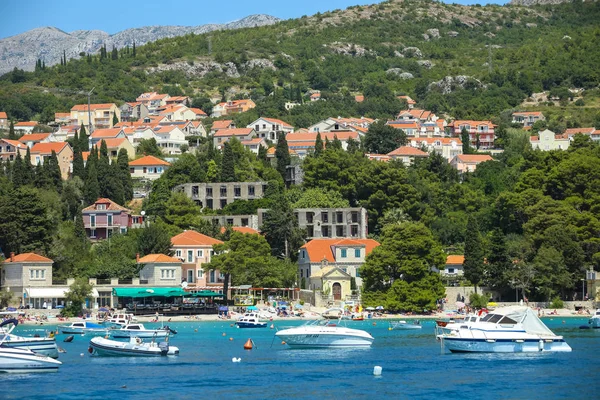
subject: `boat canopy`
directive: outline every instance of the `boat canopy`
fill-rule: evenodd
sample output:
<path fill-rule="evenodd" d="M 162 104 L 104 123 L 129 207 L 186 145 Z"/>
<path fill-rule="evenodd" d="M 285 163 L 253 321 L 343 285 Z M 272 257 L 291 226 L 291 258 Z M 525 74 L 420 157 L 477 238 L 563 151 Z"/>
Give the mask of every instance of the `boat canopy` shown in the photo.
<path fill-rule="evenodd" d="M 160 287 L 158 288 L 113 288 L 113 295 L 119 297 L 143 298 L 152 297 L 179 297 L 184 296 L 187 294 L 182 288 L 178 287 Z"/>
<path fill-rule="evenodd" d="M 508 307 L 499 308 L 486 316 L 482 321 L 493 322 L 491 323 L 510 324 L 516 322 L 520 322 L 527 333 L 542 335 L 547 335 L 556 336 L 539 318 L 533 310 L 528 307 L 514 306 L 510 306 Z"/>
<path fill-rule="evenodd" d="M 194 297 L 223 297 L 223 294 L 221 294 L 208 290 L 201 290 L 203 291 L 193 292 L 186 292 L 186 296 L 187 295 Z"/>

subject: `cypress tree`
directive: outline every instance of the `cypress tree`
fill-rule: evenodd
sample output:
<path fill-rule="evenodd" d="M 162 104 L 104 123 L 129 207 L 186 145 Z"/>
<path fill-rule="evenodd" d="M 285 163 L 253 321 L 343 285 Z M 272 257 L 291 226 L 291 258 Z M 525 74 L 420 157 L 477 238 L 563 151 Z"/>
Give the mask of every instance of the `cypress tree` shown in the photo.
<path fill-rule="evenodd" d="M 72 140 L 72 149 L 74 153 L 78 152 L 80 151 L 80 147 L 79 138 L 77 130 L 75 130 L 74 136 Z"/>
<path fill-rule="evenodd" d="M 86 233 L 84 224 L 81 210 L 78 211 L 75 217 L 74 232 L 75 236 L 82 245 L 85 250 L 89 245 L 89 241 Z"/>
<path fill-rule="evenodd" d="M 85 167 L 83 157 L 81 151 L 76 151 L 78 152 L 74 153 L 73 160 L 73 177 L 78 177 L 82 179 L 85 183 Z"/>
<path fill-rule="evenodd" d="M 17 138 L 16 134 L 15 133 L 14 127 L 14 123 L 11 119 L 9 127 L 9 133 L 8 138 L 12 140 L 16 140 Z"/>
<path fill-rule="evenodd" d="M 484 253 L 481 238 L 477 221 L 473 215 L 469 215 L 466 230 L 465 240 L 464 261 L 463 265 L 464 275 L 475 287 L 475 293 L 477 293 L 477 287 L 482 281 L 484 277 Z"/>
<path fill-rule="evenodd" d="M 119 120 L 116 114 L 117 113 L 113 114 L 113 116 L 112 123 L 113 127 L 119 123 Z"/>
<path fill-rule="evenodd" d="M 136 56 L 136 45 L 134 40 L 133 44 L 132 53 L 134 59 Z"/>
<path fill-rule="evenodd" d="M 43 167 L 41 163 L 38 163 L 35 167 L 34 172 L 35 176 L 34 179 L 34 183 L 35 187 L 40 188 L 48 188 L 52 185 L 50 185 L 50 181 L 46 172 L 47 172 L 45 168 Z"/>
<path fill-rule="evenodd" d="M 258 157 L 258 159 L 264 162 L 268 161 L 267 160 L 267 148 L 263 147 L 264 146 L 259 146 Z"/>
<path fill-rule="evenodd" d="M 323 142 L 321 137 L 320 132 L 317 132 L 316 140 L 315 141 L 315 145 L 314 156 L 318 158 L 322 153 L 323 151 Z"/>
<path fill-rule="evenodd" d="M 235 169 L 235 162 L 233 150 L 228 142 L 225 142 L 223 149 L 223 157 L 221 167 L 221 182 L 236 182 Z"/>
<path fill-rule="evenodd" d="M 98 181 L 98 176 L 96 167 L 97 159 L 97 154 L 94 148 L 90 154 L 87 161 L 86 170 L 86 178 L 84 188 L 84 198 L 87 204 L 91 204 L 95 202 L 100 196 L 100 189 Z"/>
<path fill-rule="evenodd" d="M 512 263 L 507 250 L 505 236 L 500 228 L 495 228 L 492 232 L 488 251 L 486 280 L 489 285 L 497 288 L 504 287 L 507 282 L 506 273 L 510 271 L 512 266 Z"/>
<path fill-rule="evenodd" d="M 338 138 L 336 134 L 334 134 L 334 138 L 331 144 L 332 148 L 336 150 L 342 150 L 342 144 L 340 140 Z"/>
<path fill-rule="evenodd" d="M 82 125 L 80 128 L 79 135 L 79 147 L 81 151 L 88 151 L 90 150 L 89 145 L 89 140 L 86 131 L 85 126 Z"/>
<path fill-rule="evenodd" d="M 108 155 L 108 151 L 106 142 L 102 139 L 100 146 L 100 151 L 98 161 L 96 165 L 97 174 L 101 197 L 109 197 L 106 192 L 108 189 L 108 183 L 110 171 L 110 160 Z M 114 198 L 113 201 L 117 201 Z"/>
<path fill-rule="evenodd" d="M 117 163 L 116 162 L 110 165 L 109 164 L 108 173 L 105 180 L 104 178 L 104 187 L 100 186 L 101 196 L 109 198 L 118 204 L 125 205 L 125 198 L 122 180 L 121 177 L 121 172 Z"/>
<path fill-rule="evenodd" d="M 291 164 L 291 158 L 286 138 L 284 133 L 280 132 L 278 135 L 278 141 L 276 146 L 275 155 L 277 162 L 277 170 L 281 175 L 285 182 L 286 176 L 286 167 Z"/>
<path fill-rule="evenodd" d="M 31 158 L 30 149 L 31 148 L 27 147 L 25 158 L 23 159 L 22 168 L 23 174 L 22 172 L 23 180 L 23 185 L 32 184 L 34 183 L 34 169 L 32 164 L 31 163 Z"/>
<path fill-rule="evenodd" d="M 46 167 L 47 175 L 49 179 L 51 185 L 60 193 L 62 190 L 62 176 L 59 163 L 58 158 L 55 151 L 53 150 L 50 156 L 47 161 L 44 165 Z"/>
<path fill-rule="evenodd" d="M 115 45 L 113 45 L 112 52 L 111 51 L 111 56 L 112 60 L 118 60 L 118 52 Z"/>
<path fill-rule="evenodd" d="M 45 59 L 42 63 L 42 70 L 45 70 L 46 68 Z"/>
<path fill-rule="evenodd" d="M 68 64 L 67 63 L 66 50 L 63 50 L 64 61 L 64 65 Z"/>
<path fill-rule="evenodd" d="M 12 176 L 12 182 L 15 188 L 17 188 L 23 185 L 25 180 L 24 176 L 23 165 L 23 161 L 19 151 L 17 154 L 15 160 L 13 163 Z"/>
<path fill-rule="evenodd" d="M 329 137 L 326 137 L 325 142 L 324 148 L 326 149 L 330 149 L 331 147 L 331 143 L 328 138 Z"/>
<path fill-rule="evenodd" d="M 132 181 L 131 174 L 129 170 L 129 159 L 127 151 L 124 149 L 120 149 L 118 154 L 117 163 L 120 173 L 124 194 L 124 199 L 126 202 L 130 201 L 133 197 L 133 186 Z"/>
<path fill-rule="evenodd" d="M 467 130 L 463 127 L 461 131 L 461 138 L 462 144 L 463 154 L 471 154 L 470 140 L 470 136 Z"/>

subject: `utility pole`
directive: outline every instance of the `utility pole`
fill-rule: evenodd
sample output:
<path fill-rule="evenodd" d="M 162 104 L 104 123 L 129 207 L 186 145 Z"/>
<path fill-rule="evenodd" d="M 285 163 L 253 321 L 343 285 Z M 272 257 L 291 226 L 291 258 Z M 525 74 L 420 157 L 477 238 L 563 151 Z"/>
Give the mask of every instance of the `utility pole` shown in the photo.
<path fill-rule="evenodd" d="M 91 115 L 91 111 L 90 98 L 92 93 L 95 88 L 94 86 L 88 93 L 87 95 L 88 99 L 88 131 L 91 136 L 92 130 Z"/>

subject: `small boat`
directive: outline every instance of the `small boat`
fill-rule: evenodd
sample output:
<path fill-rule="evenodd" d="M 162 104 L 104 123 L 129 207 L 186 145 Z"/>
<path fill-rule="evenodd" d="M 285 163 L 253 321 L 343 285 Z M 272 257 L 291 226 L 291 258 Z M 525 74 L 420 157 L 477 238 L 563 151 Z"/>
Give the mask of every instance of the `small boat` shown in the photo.
<path fill-rule="evenodd" d="M 63 325 L 58 327 L 63 334 L 86 334 L 90 333 L 97 334 L 104 334 L 108 332 L 107 327 L 94 323 L 86 321 L 76 321 L 78 322 L 73 322 L 69 325 Z"/>
<path fill-rule="evenodd" d="M 351 348 L 370 347 L 374 339 L 369 333 L 363 330 L 354 329 L 339 325 L 342 321 L 340 317 L 337 324 L 333 323 L 329 320 L 320 320 L 310 321 L 305 324 L 300 326 L 282 330 L 277 332 L 275 336 L 282 340 L 289 346 L 293 348 L 336 348 L 347 347 Z"/>
<path fill-rule="evenodd" d="M 90 340 L 88 351 L 91 355 L 100 356 L 156 356 L 179 355 L 179 348 L 169 345 L 168 340 L 169 337 L 167 333 L 164 341 L 156 342 L 156 336 L 149 342 L 144 342 L 140 337 L 131 337 L 128 342 L 123 342 L 100 337 L 95 337 Z"/>
<path fill-rule="evenodd" d="M 414 322 L 408 322 L 404 320 L 399 320 L 401 321 L 391 321 L 390 324 L 389 330 L 409 330 L 422 329 L 422 326 L 419 320 L 415 320 Z"/>
<path fill-rule="evenodd" d="M 362 316 L 354 316 L 350 319 L 353 321 L 364 321 L 364 317 Z"/>
<path fill-rule="evenodd" d="M 471 316 L 467 322 L 448 324 L 444 327 L 436 326 L 436 338 L 441 341 L 442 348 L 447 348 L 452 352 L 477 352 L 500 353 L 545 352 L 568 352 L 572 351 L 571 347 L 566 343 L 562 336 L 555 335 L 538 317 L 534 311 L 527 307 L 519 306 L 513 306 L 496 309 L 485 316 Z"/>
<path fill-rule="evenodd" d="M 125 313 L 121 314 L 115 314 L 111 316 L 102 323 L 106 325 L 120 326 L 124 326 L 129 324 L 136 320 L 135 316 L 132 314 Z"/>
<path fill-rule="evenodd" d="M 47 356 L 39 354 L 27 349 L 6 347 L 4 345 L 6 338 L 10 336 L 12 331 L 18 324 L 17 320 L 12 319 L 3 322 L 0 327 L 5 326 L 9 324 L 13 324 L 12 328 L 8 329 L 5 334 L 0 340 L 0 372 L 15 373 L 42 372 L 52 372 L 57 371 L 58 367 L 63 363 Z"/>
<path fill-rule="evenodd" d="M 596 313 L 590 318 L 588 322 L 591 327 L 592 328 L 596 329 L 600 328 L 600 309 L 598 309 L 594 312 Z"/>
<path fill-rule="evenodd" d="M 132 337 L 147 338 L 151 338 L 156 335 L 161 336 L 168 333 L 176 334 L 177 332 L 171 329 L 167 326 L 155 329 L 149 329 L 145 328 L 143 324 L 137 323 L 126 325 L 119 329 L 111 330 L 111 336 L 115 338 L 128 338 Z"/>
<path fill-rule="evenodd" d="M 260 322 L 259 318 L 259 314 L 255 312 L 247 312 L 234 323 L 239 328 L 267 328 L 267 322 Z"/>
<path fill-rule="evenodd" d="M 45 355 L 52 358 L 58 358 L 59 353 L 55 338 L 53 336 L 49 337 L 28 337 L 18 336 L 11 333 L 3 327 L 9 324 L 18 324 L 17 319 L 9 319 L 0 324 L 0 338 L 3 342 L 2 347 L 11 348 L 27 349 L 39 354 Z"/>

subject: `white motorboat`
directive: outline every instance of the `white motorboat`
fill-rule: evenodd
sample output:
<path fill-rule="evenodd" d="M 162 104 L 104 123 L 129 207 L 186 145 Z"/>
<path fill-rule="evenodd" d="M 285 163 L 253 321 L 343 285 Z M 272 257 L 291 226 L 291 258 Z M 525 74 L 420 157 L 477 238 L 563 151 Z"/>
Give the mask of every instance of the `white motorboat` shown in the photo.
<path fill-rule="evenodd" d="M 282 330 L 277 332 L 276 336 L 282 340 L 289 346 L 293 348 L 327 348 L 350 347 L 370 347 L 374 339 L 369 333 L 363 330 L 354 329 L 339 325 L 342 320 L 340 318 L 337 323 L 330 320 L 322 320 L 310 321 L 300 326 Z"/>
<path fill-rule="evenodd" d="M 499 308 L 480 318 L 466 323 L 449 324 L 444 327 L 436 326 L 436 336 L 441 342 L 442 346 L 453 352 L 481 352 L 504 353 L 539 352 L 571 352 L 571 348 L 564 340 L 562 336 L 557 336 L 539 319 L 534 311 L 527 307 L 514 306 L 510 307 Z"/>
<path fill-rule="evenodd" d="M 73 322 L 69 325 L 62 325 L 58 327 L 63 334 L 86 334 L 90 333 L 95 334 L 104 334 L 108 332 L 107 327 L 94 323 L 87 321 L 76 321 L 78 322 Z"/>
<path fill-rule="evenodd" d="M 267 326 L 267 322 L 261 322 L 259 316 L 258 312 L 247 312 L 234 323 L 239 328 L 264 328 Z"/>
<path fill-rule="evenodd" d="M 133 337 L 146 338 L 152 338 L 157 335 L 159 336 L 163 336 L 168 333 L 177 334 L 177 332 L 167 326 L 165 326 L 155 329 L 149 329 L 145 328 L 143 324 L 137 323 L 133 324 L 128 324 L 119 329 L 111 330 L 111 336 L 115 338 L 129 338 Z"/>
<path fill-rule="evenodd" d="M 15 320 L 9 320 L 3 322 L 0 327 L 10 324 L 13 324 L 12 328 L 8 329 L 5 334 L 0 340 L 0 372 L 17 373 L 40 372 L 50 372 L 57 371 L 58 367 L 63 363 L 47 356 L 39 354 L 27 349 L 6 347 L 5 342 L 6 338 L 9 337 L 12 331 L 19 323 Z"/>
<path fill-rule="evenodd" d="M 52 358 L 58 358 L 59 353 L 55 338 L 53 336 L 47 337 L 29 337 L 19 336 L 11 333 L 6 329 L 2 327 L 9 323 L 17 322 L 17 320 L 8 320 L 0 324 L 0 338 L 3 342 L 2 346 L 8 348 L 14 348 L 27 349 L 35 352 L 36 353 L 48 356 Z"/>
<path fill-rule="evenodd" d="M 404 320 L 399 320 L 401 321 L 391 321 L 390 324 L 389 330 L 409 330 L 422 329 L 422 325 L 421 325 L 419 320 L 417 320 L 413 322 L 408 322 Z"/>
<path fill-rule="evenodd" d="M 588 320 L 590 327 L 596 329 L 600 328 L 600 309 L 598 309 L 594 312 L 596 313 Z"/>
<path fill-rule="evenodd" d="M 156 356 L 179 355 L 179 348 L 169 345 L 168 340 L 169 337 L 167 333 L 164 341 L 158 342 L 154 339 L 148 342 L 144 342 L 140 337 L 131 337 L 128 342 L 123 342 L 100 337 L 95 337 L 90 340 L 90 346 L 88 350 L 90 354 L 98 356 Z"/>
<path fill-rule="evenodd" d="M 121 327 L 129 324 L 135 321 L 136 319 L 134 315 L 132 314 L 125 313 L 121 314 L 114 314 L 107 319 L 103 322 L 106 325 L 118 326 Z"/>

